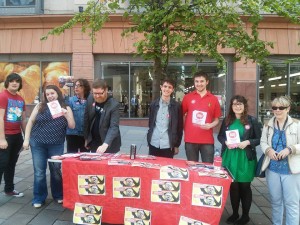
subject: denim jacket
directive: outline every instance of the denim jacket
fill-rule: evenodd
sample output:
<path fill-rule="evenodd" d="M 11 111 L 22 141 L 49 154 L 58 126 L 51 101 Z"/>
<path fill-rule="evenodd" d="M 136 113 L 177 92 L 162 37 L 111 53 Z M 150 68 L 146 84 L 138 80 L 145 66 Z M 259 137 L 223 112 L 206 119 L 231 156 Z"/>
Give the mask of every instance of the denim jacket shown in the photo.
<path fill-rule="evenodd" d="M 68 103 L 70 107 L 72 110 L 75 122 L 75 128 L 73 129 L 67 128 L 67 135 L 74 135 L 83 136 L 83 132 L 84 114 L 86 105 L 86 101 L 84 102 L 80 101 L 80 99 L 76 96 L 72 96 L 74 97 L 70 97 Z"/>

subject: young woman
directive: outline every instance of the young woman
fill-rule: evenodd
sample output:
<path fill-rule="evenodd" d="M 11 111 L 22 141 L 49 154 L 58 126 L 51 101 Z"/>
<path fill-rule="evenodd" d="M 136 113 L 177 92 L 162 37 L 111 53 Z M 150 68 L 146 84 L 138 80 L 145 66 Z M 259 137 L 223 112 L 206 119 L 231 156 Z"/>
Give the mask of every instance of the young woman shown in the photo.
<path fill-rule="evenodd" d="M 272 225 L 282 225 L 284 208 L 286 212 L 286 225 L 299 225 L 300 181 L 300 121 L 291 118 L 288 114 L 290 110 L 291 102 L 290 98 L 286 96 L 281 96 L 276 98 L 272 102 L 272 108 L 274 116 L 263 128 L 261 140 L 261 149 L 266 154 L 262 165 L 262 171 L 266 171 L 266 179 L 271 198 L 272 212 Z"/>
<path fill-rule="evenodd" d="M 67 134 L 66 138 L 67 142 L 67 152 L 70 153 L 74 153 L 79 151 L 82 152 L 86 152 L 87 150 L 84 145 L 85 145 L 85 142 L 83 134 L 84 116 L 85 109 L 86 105 L 86 100 L 90 93 L 91 88 L 87 80 L 85 79 L 78 79 L 75 83 L 74 89 L 75 95 L 69 98 L 69 99 L 68 103 L 72 111 L 74 116 L 75 124 L 76 124 L 74 129 L 68 128 L 67 129 Z"/>
<path fill-rule="evenodd" d="M 64 144 L 67 127 L 74 128 L 75 126 L 72 110 L 65 104 L 62 93 L 58 87 L 54 85 L 47 85 L 44 91 L 44 100 L 35 107 L 29 119 L 26 128 L 23 146 L 27 150 L 30 144 L 32 154 L 34 173 L 34 181 L 33 198 L 32 203 L 35 208 L 39 208 L 44 204 L 48 194 L 46 178 L 47 160 L 53 156 L 63 154 L 64 150 Z M 49 163 L 51 188 L 52 196 L 58 203 L 62 203 L 63 198 L 62 181 L 61 174 L 57 172 L 60 171 L 60 164 L 54 163 Z M 53 118 L 48 107 L 47 103 L 51 102 L 57 100 L 62 107 L 63 115 L 57 118 Z"/>
<path fill-rule="evenodd" d="M 233 176 L 234 181 L 231 185 L 230 190 L 230 196 L 233 213 L 226 221 L 229 224 L 233 224 L 242 225 L 250 222 L 249 213 L 252 201 L 251 181 L 254 179 L 256 165 L 257 161 L 255 147 L 260 144 L 261 129 L 256 118 L 248 115 L 248 103 L 244 96 L 236 95 L 231 99 L 230 104 L 229 113 L 223 121 L 221 128 L 218 135 L 218 139 L 222 145 L 222 150 L 223 166 L 229 170 Z M 237 130 L 240 137 L 240 143 L 235 145 L 231 145 L 227 142 L 226 133 L 229 130 Z M 238 212 L 240 200 L 242 204 L 242 215 L 240 219 Z"/>

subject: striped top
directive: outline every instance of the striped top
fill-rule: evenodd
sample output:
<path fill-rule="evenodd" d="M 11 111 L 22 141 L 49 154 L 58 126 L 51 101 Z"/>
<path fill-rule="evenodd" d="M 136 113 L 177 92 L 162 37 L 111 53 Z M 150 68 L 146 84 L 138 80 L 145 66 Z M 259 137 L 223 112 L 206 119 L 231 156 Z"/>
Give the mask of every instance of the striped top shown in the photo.
<path fill-rule="evenodd" d="M 31 137 L 34 141 L 45 144 L 60 144 L 64 143 L 65 139 L 67 126 L 68 126 L 67 119 L 63 116 L 53 119 L 51 114 L 49 108 L 47 107 L 44 112 L 40 113 L 37 114 L 36 119 L 33 126 L 31 134 Z"/>

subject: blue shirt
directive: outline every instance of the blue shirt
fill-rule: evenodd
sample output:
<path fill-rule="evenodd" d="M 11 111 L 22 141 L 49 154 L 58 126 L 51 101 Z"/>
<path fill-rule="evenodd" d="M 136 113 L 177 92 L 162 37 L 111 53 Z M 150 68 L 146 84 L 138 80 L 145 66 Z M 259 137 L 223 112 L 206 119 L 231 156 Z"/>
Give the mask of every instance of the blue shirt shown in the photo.
<path fill-rule="evenodd" d="M 275 151 L 279 153 L 281 151 L 286 148 L 286 135 L 284 131 L 285 130 L 279 130 L 275 128 L 274 129 L 274 134 L 272 138 L 272 147 Z M 288 157 L 278 161 L 274 160 L 271 160 L 269 165 L 269 169 L 274 172 L 276 173 L 283 174 L 290 174 L 290 170 L 288 164 Z"/>
<path fill-rule="evenodd" d="M 165 102 L 161 99 L 160 98 L 159 105 L 159 109 L 157 113 L 154 130 L 153 129 L 153 133 L 150 144 L 155 147 L 158 148 L 162 149 L 166 149 L 170 148 L 170 144 L 168 132 L 169 123 L 170 119 L 169 112 L 169 103 L 171 102 Z"/>

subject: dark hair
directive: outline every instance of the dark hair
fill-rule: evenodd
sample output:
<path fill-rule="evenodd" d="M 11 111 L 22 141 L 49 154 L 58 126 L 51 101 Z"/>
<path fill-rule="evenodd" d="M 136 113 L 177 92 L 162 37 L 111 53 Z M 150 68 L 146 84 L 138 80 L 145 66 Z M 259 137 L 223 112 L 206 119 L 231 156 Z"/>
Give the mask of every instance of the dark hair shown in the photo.
<path fill-rule="evenodd" d="M 165 84 L 163 83 L 167 83 L 171 85 L 172 85 L 172 86 L 175 90 L 175 81 L 173 79 L 169 78 L 165 78 L 161 81 L 161 85 Z"/>
<path fill-rule="evenodd" d="M 87 98 L 89 95 L 91 90 L 90 85 L 88 81 L 88 80 L 80 78 L 81 79 L 77 79 L 75 82 L 75 85 L 78 81 L 80 84 L 80 86 L 81 84 L 84 90 L 84 98 Z"/>
<path fill-rule="evenodd" d="M 236 118 L 235 114 L 232 108 L 232 107 L 234 100 L 235 100 L 240 103 L 243 103 L 244 105 L 244 112 L 242 114 L 240 119 L 242 124 L 246 125 L 247 123 L 248 125 L 247 115 L 248 117 L 248 104 L 247 100 L 244 96 L 238 95 L 236 95 L 231 98 L 230 103 L 229 111 L 225 121 L 226 126 L 229 126 Z"/>
<path fill-rule="evenodd" d="M 194 79 L 197 77 L 204 77 L 206 81 L 209 81 L 209 78 L 207 73 L 202 71 L 200 71 L 196 72 L 193 76 L 193 80 Z"/>
<path fill-rule="evenodd" d="M 93 82 L 92 87 L 92 88 L 97 89 L 97 88 L 106 89 L 108 88 L 108 86 L 105 80 L 103 79 L 97 79 Z"/>
<path fill-rule="evenodd" d="M 19 87 L 18 91 L 20 91 L 22 88 L 22 79 L 20 75 L 16 73 L 13 73 L 9 74 L 6 78 L 4 85 L 5 88 L 7 89 L 9 85 L 9 83 L 15 80 L 16 81 L 20 84 Z"/>
<path fill-rule="evenodd" d="M 40 107 L 39 112 L 44 112 L 47 107 L 48 107 L 47 105 L 48 101 L 46 95 L 46 90 L 52 89 L 58 94 L 58 98 L 57 99 L 62 108 L 66 108 L 66 104 L 62 93 L 60 89 L 55 85 L 47 85 L 44 89 L 44 98 L 42 102 Z"/>

